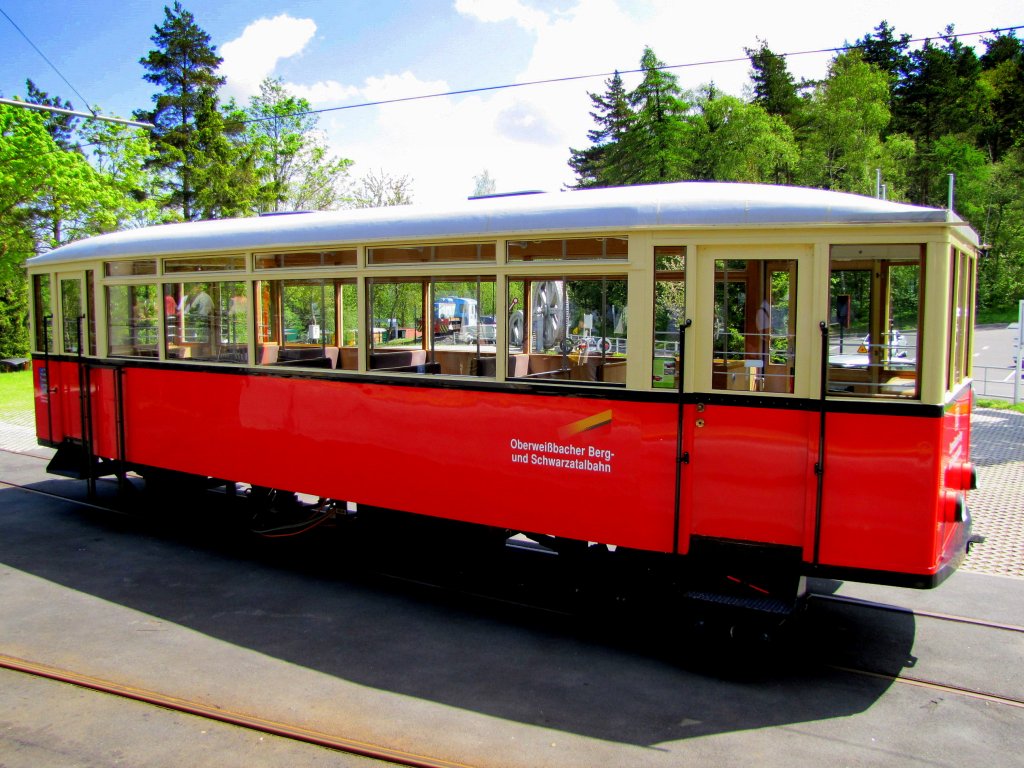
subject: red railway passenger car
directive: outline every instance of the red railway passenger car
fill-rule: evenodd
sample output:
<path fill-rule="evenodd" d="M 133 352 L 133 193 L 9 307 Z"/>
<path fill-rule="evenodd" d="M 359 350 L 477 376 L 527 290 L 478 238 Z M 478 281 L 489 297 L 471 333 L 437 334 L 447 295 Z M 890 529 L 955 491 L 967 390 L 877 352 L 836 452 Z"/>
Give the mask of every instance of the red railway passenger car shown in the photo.
<path fill-rule="evenodd" d="M 789 605 L 809 575 L 918 587 L 935 586 L 959 564 L 969 539 L 971 360 L 977 236 L 954 213 L 827 191 L 742 184 L 680 183 L 470 200 L 449 208 L 405 207 L 175 224 L 125 231 L 80 241 L 30 260 L 37 434 L 41 443 L 58 448 L 55 467 L 76 465 L 89 479 L 106 472 L 194 476 L 264 489 L 489 526 L 508 535 L 521 533 L 563 551 L 586 546 L 658 557 L 699 575 L 692 592 L 713 600 L 757 597 Z M 480 325 L 440 334 L 431 320 L 437 296 L 474 301 Z"/>

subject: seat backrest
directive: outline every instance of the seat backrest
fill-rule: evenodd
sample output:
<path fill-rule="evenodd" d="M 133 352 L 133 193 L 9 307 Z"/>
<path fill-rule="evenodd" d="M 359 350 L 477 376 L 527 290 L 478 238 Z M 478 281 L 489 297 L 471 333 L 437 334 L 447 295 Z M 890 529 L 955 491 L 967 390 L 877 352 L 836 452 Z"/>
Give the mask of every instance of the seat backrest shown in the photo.
<path fill-rule="evenodd" d="M 405 367 L 424 364 L 426 360 L 426 350 L 399 350 L 384 352 L 373 352 L 370 356 L 370 369 Z"/>
<path fill-rule="evenodd" d="M 507 378 L 518 378 L 525 377 L 529 371 L 529 354 L 519 354 L 509 355 L 508 359 Z"/>
<path fill-rule="evenodd" d="M 269 343 L 261 346 L 259 353 L 260 354 L 259 365 L 272 365 L 278 361 L 279 347 L 276 343 Z"/>

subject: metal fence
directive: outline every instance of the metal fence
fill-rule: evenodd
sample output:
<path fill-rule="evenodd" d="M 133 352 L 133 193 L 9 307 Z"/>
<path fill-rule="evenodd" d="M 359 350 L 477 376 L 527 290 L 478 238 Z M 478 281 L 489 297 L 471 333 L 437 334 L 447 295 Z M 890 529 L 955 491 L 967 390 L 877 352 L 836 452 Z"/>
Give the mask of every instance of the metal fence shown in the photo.
<path fill-rule="evenodd" d="M 975 396 L 1013 400 L 1014 395 L 1014 380 L 1015 368 L 1009 367 L 991 367 L 974 365 L 973 370 Z M 1024 377 L 1022 377 L 1019 396 L 1024 399 Z"/>

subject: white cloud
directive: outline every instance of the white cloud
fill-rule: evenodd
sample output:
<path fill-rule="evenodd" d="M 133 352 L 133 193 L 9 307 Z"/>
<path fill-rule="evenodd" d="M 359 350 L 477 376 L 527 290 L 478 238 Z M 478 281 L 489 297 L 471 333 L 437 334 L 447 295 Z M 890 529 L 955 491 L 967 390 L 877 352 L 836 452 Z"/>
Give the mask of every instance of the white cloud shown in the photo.
<path fill-rule="evenodd" d="M 444 80 L 422 81 L 411 72 L 406 71 L 398 75 L 388 74 L 378 77 L 371 76 L 367 78 L 361 92 L 365 99 L 369 101 L 381 101 L 393 99 L 402 99 L 446 92 L 450 90 L 449 84 Z"/>
<path fill-rule="evenodd" d="M 650 46 L 662 61 L 674 65 L 737 59 L 731 63 L 712 66 L 689 66 L 674 70 L 684 88 L 691 89 L 713 80 L 722 91 L 740 96 L 750 77 L 744 47 L 757 47 L 760 36 L 778 53 L 831 47 L 867 34 L 885 17 L 901 32 L 927 36 L 954 21 L 963 32 L 984 29 L 999 21 L 969 20 L 962 3 L 951 0 L 932 0 L 926 11 L 910 3 L 906 9 L 890 0 L 865 0 L 823 17 L 816 1 L 794 0 L 782 14 L 776 5 L 750 0 L 718 5 L 685 0 L 578 0 L 560 3 L 562 10 L 553 11 L 537 0 L 506 0 L 453 0 L 453 11 L 480 24 L 514 24 L 526 31 L 531 45 L 527 62 L 514 78 L 521 83 L 558 77 L 636 69 L 645 46 Z M 424 203 L 470 195 L 474 177 L 487 169 L 501 192 L 539 188 L 556 190 L 572 181 L 568 149 L 587 147 L 586 131 L 593 127 L 588 92 L 604 92 L 604 77 L 414 101 L 325 114 L 321 122 L 338 154 L 356 160 L 355 176 L 377 169 L 414 178 L 414 200 Z M 333 83 L 336 92 L 365 101 L 380 101 L 447 92 L 452 86 L 443 80 L 421 78 L 413 71 L 367 77 L 357 90 Z M 796 77 L 823 77 L 831 53 L 790 58 L 789 67 Z M 627 88 L 636 84 L 637 76 L 626 76 Z M 488 77 L 482 61 L 481 78 Z M 475 85 L 494 85 L 484 80 Z"/>
<path fill-rule="evenodd" d="M 296 19 L 284 13 L 272 18 L 261 18 L 249 24 L 239 37 L 222 45 L 219 50 L 223 60 L 219 73 L 227 79 L 225 89 L 228 95 L 244 98 L 257 94 L 261 82 L 273 73 L 279 61 L 299 54 L 315 35 L 317 27 L 313 19 Z"/>
<path fill-rule="evenodd" d="M 548 14 L 528 6 L 518 0 L 456 0 L 454 6 L 456 11 L 486 23 L 512 21 L 522 28 L 529 30 L 543 29 L 549 22 Z"/>
<path fill-rule="evenodd" d="M 286 91 L 290 94 L 299 98 L 304 98 L 313 105 L 329 104 L 333 105 L 359 94 L 359 89 L 353 86 L 344 85 L 333 80 L 321 81 L 310 84 L 304 84 L 289 82 L 283 84 Z"/>

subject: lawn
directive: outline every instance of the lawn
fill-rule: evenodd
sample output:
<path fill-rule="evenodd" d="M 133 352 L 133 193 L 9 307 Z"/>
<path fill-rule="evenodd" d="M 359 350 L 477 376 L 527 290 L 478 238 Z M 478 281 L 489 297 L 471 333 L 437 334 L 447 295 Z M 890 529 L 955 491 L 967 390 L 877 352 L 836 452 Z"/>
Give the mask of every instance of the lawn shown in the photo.
<path fill-rule="evenodd" d="M 1013 405 L 1009 400 L 977 398 L 975 402 L 975 407 L 986 408 L 990 408 L 1004 410 L 1012 410 L 1017 412 L 1024 413 L 1024 403 Z"/>
<path fill-rule="evenodd" d="M 9 414 L 33 410 L 33 387 L 32 370 L 0 373 L 0 419 Z"/>

